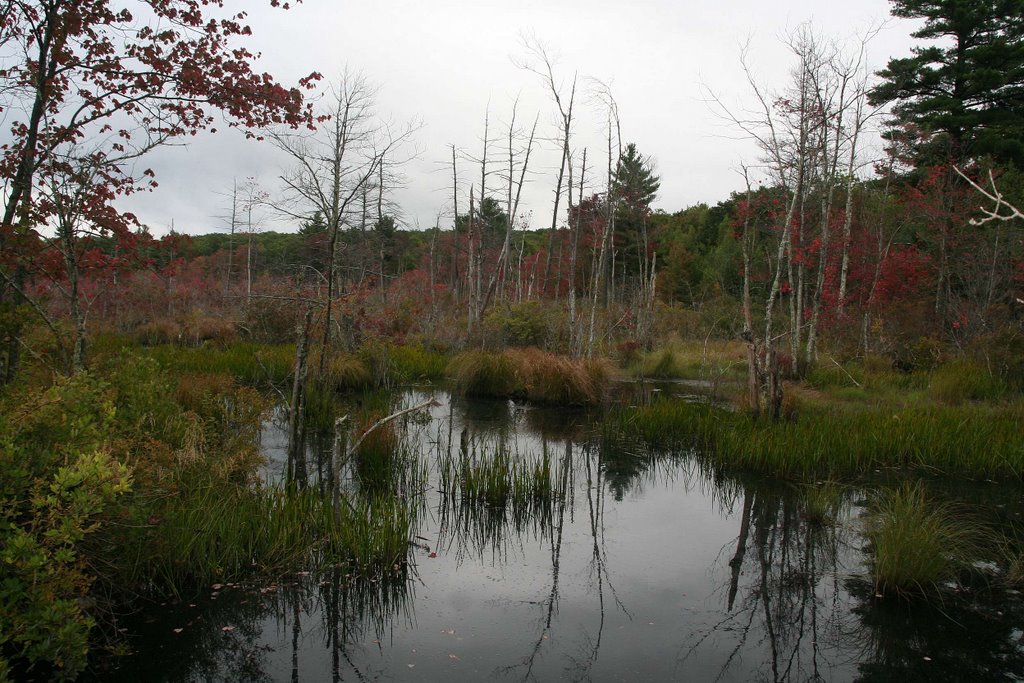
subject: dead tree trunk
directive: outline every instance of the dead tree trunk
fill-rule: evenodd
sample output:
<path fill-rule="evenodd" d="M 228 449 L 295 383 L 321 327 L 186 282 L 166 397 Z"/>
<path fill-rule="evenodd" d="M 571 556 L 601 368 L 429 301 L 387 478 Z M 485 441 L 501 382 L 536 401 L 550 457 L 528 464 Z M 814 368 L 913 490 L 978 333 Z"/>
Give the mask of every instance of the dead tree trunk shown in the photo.
<path fill-rule="evenodd" d="M 289 438 L 287 460 L 287 482 L 292 482 L 296 474 L 304 469 L 305 445 L 305 417 L 307 366 L 310 333 L 313 315 L 313 304 L 307 303 L 302 323 L 297 329 L 298 339 L 289 413 Z"/>

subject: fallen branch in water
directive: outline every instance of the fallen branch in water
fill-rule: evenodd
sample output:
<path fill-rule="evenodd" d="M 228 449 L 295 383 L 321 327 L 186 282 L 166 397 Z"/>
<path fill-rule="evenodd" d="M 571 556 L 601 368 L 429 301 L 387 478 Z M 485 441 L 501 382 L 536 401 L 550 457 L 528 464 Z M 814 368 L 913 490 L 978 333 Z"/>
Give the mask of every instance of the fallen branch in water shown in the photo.
<path fill-rule="evenodd" d="M 346 457 L 351 457 L 368 435 L 385 424 L 401 416 L 427 408 L 440 405 L 436 400 L 432 399 L 423 403 L 397 412 L 380 419 L 372 425 L 362 434 L 358 440 L 346 449 Z"/>

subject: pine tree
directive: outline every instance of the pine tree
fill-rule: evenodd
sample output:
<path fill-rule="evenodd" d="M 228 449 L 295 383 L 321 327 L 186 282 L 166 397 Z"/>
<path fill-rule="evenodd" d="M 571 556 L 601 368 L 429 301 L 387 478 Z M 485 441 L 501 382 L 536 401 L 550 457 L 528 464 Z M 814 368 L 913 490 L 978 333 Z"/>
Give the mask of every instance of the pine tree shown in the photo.
<path fill-rule="evenodd" d="M 1012 162 L 1024 168 L 1024 0 L 893 0 L 894 16 L 926 20 L 924 25 L 911 35 L 923 41 L 939 41 L 912 48 L 913 57 L 891 59 L 880 75 L 884 80 L 870 93 L 874 104 L 894 102 L 889 137 L 906 130 L 916 139 L 914 150 L 925 164 L 948 158 L 958 163 L 990 154 L 997 162 Z"/>
<path fill-rule="evenodd" d="M 615 222 L 616 242 L 622 254 L 622 263 L 628 272 L 646 276 L 650 246 L 647 230 L 651 204 L 654 200 L 660 187 L 660 178 L 655 174 L 651 159 L 639 153 L 634 143 L 629 143 L 623 151 L 614 174 L 614 195 L 617 201 Z"/>

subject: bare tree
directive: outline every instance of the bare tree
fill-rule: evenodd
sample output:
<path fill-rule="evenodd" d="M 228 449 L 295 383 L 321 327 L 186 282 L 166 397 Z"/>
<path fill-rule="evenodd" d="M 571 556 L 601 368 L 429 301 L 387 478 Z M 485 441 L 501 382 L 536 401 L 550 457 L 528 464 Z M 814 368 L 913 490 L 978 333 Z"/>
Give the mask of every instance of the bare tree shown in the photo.
<path fill-rule="evenodd" d="M 978 207 L 983 217 L 971 219 L 971 225 L 978 226 L 994 221 L 1005 222 L 1015 220 L 1024 220 L 1024 212 L 1008 201 L 998 187 L 991 169 L 987 174 L 989 189 L 981 186 L 959 168 L 955 168 L 956 172 L 974 188 L 981 195 L 993 203 L 992 209 L 984 206 Z"/>
<path fill-rule="evenodd" d="M 782 196 L 784 207 L 767 230 L 744 224 L 745 271 L 744 334 L 751 349 L 756 349 L 751 377 L 758 380 L 762 400 L 774 416 L 781 401 L 781 385 L 774 379 L 777 375 L 775 342 L 787 335 L 793 364 L 815 362 L 824 295 L 836 286 L 827 278 L 838 196 L 844 188 L 840 298 L 845 296 L 845 274 L 849 267 L 849 246 L 852 221 L 854 177 L 859 167 L 859 138 L 866 122 L 873 113 L 866 108 L 867 79 L 863 63 L 864 46 L 876 30 L 868 30 L 851 58 L 836 42 L 823 39 L 807 24 L 794 31 L 785 41 L 795 61 L 787 86 L 782 92 L 772 92 L 757 82 L 750 65 L 748 45 L 742 51 L 741 64 L 758 107 L 750 112 L 734 112 L 711 92 L 710 99 L 722 115 L 759 146 L 770 191 Z M 764 301 L 764 336 L 753 335 L 748 287 L 752 260 L 758 252 L 768 271 L 769 286 Z M 788 303 L 789 330 L 776 337 L 775 317 L 780 303 Z M 750 221 L 754 200 L 748 167 L 743 167 L 748 189 L 745 221 Z"/>
<path fill-rule="evenodd" d="M 591 303 L 586 354 L 590 358 L 594 353 L 596 313 L 600 300 L 605 307 L 609 303 L 612 283 L 611 252 L 615 216 L 614 205 L 614 173 L 619 164 L 622 154 L 621 122 L 617 103 L 608 85 L 600 81 L 595 81 L 594 96 L 606 110 L 607 132 L 607 159 L 605 204 L 606 214 L 601 237 L 595 248 L 595 253 L 592 260 Z"/>
<path fill-rule="evenodd" d="M 518 64 L 523 68 L 539 76 L 544 82 L 557 108 L 559 117 L 559 133 L 558 142 L 561 149 L 561 159 L 554 192 L 554 199 L 545 268 L 542 281 L 542 292 L 546 291 L 550 274 L 551 259 L 557 229 L 561 197 L 565 188 L 565 175 L 571 164 L 571 138 L 577 81 L 577 76 L 574 74 L 567 98 L 563 92 L 563 86 L 554 73 L 555 59 L 546 46 L 534 36 L 524 36 L 522 41 L 528 57 Z M 571 193 L 571 187 L 567 190 Z"/>
<path fill-rule="evenodd" d="M 231 278 L 233 271 L 234 243 L 234 237 L 239 225 L 239 191 L 237 179 L 234 177 L 230 191 L 217 193 L 227 201 L 230 208 L 226 214 L 218 217 L 225 225 L 228 231 L 227 254 L 227 261 L 224 279 L 224 298 L 228 299 L 230 292 Z"/>
<path fill-rule="evenodd" d="M 254 264 L 255 253 L 254 248 L 255 235 L 263 228 L 263 217 L 260 212 L 261 208 L 266 206 L 269 199 L 269 194 L 259 186 L 255 179 L 250 177 L 246 179 L 241 188 L 236 191 L 235 198 L 239 203 L 238 212 L 244 216 L 244 221 L 240 225 L 246 236 L 246 302 L 250 304 L 253 294 Z"/>
<path fill-rule="evenodd" d="M 392 167 L 406 160 L 397 157 L 401 148 L 411 137 L 417 126 L 409 124 L 397 128 L 378 117 L 374 109 L 376 90 L 363 76 L 346 70 L 329 92 L 321 109 L 319 125 L 310 134 L 291 130 L 271 133 L 273 143 L 291 158 L 294 166 L 282 175 L 283 191 L 281 200 L 274 204 L 278 211 L 299 221 L 318 212 L 324 217 L 328 235 L 327 271 L 324 275 L 327 290 L 320 361 L 322 372 L 332 335 L 332 306 L 338 290 L 339 236 L 342 228 L 353 224 L 358 199 L 367 187 L 380 177 L 380 167 L 386 155 Z"/>
<path fill-rule="evenodd" d="M 954 167 L 958 175 L 967 181 L 971 186 L 975 190 L 992 204 L 991 208 L 981 206 L 978 210 L 983 216 L 969 220 L 972 226 L 980 226 L 995 223 L 993 251 L 987 286 L 985 309 L 991 305 L 995 297 L 998 264 L 1001 253 L 1000 243 L 1002 235 L 1001 229 L 1004 224 L 1012 222 L 1024 222 L 1024 213 L 1016 206 L 1008 201 L 998 187 L 992 169 L 987 172 L 988 188 L 983 187 L 963 172 L 960 168 Z M 1016 304 L 1024 304 L 1024 300 L 1018 297 L 1014 297 Z"/>
<path fill-rule="evenodd" d="M 503 241 L 495 266 L 492 270 L 487 287 L 480 300 L 480 309 L 476 316 L 477 320 L 481 319 L 484 311 L 497 291 L 503 293 L 512 239 L 518 217 L 522 190 L 525 184 L 534 143 L 539 116 L 535 118 L 525 143 L 525 148 L 520 145 L 525 132 L 516 129 L 518 98 L 513 104 L 512 113 L 506 134 L 508 166 L 504 173 L 506 208 L 506 223 Z"/>

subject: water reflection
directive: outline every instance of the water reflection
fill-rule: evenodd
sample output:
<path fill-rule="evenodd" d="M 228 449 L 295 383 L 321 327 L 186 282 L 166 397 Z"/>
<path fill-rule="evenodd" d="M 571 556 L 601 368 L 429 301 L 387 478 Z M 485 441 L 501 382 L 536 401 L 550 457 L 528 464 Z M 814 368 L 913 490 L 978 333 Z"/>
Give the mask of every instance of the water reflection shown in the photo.
<path fill-rule="evenodd" d="M 806 681 L 811 680 L 983 680 L 1024 675 L 1021 624 L 1024 618 L 1019 595 L 974 589 L 933 609 L 878 602 L 866 581 L 860 529 L 864 491 L 827 485 L 801 487 L 709 469 L 686 453 L 656 453 L 594 429 L 595 414 L 528 407 L 511 402 L 450 400 L 444 393 L 415 391 L 344 407 L 357 425 L 361 410 L 394 412 L 437 398 L 424 417 L 396 421 L 385 461 L 364 460 L 373 448 L 345 459 L 349 431 L 309 439 L 305 485 L 337 499 L 387 495 L 416 505 L 407 566 L 377 580 L 358 580 L 336 569 L 271 587 L 234 591 L 155 614 L 119 675 L 123 680 L 342 680 L 409 679 Z M 465 494 L 465 463 L 485 468 L 494 457 L 524 467 L 547 461 L 547 496 L 518 498 L 514 488 L 492 497 Z M 275 434 L 270 426 L 264 433 L 269 477 L 287 471 L 273 447 Z M 1010 494 L 1007 505 L 1020 505 L 1019 494 Z"/>
<path fill-rule="evenodd" d="M 751 649 L 759 650 L 765 679 L 775 681 L 832 679 L 845 658 L 844 635 L 848 628 L 845 607 L 847 599 L 841 585 L 850 568 L 843 565 L 850 538 L 849 504 L 841 504 L 837 519 L 824 522 L 807 513 L 806 502 L 785 488 L 743 485 L 742 502 L 735 547 L 727 562 L 729 569 L 727 582 L 718 592 L 724 593 L 725 611 L 721 619 L 695 638 L 679 665 L 684 666 L 691 657 L 713 657 L 722 661 L 715 680 L 726 679 Z M 719 503 L 731 508 L 735 501 L 724 495 Z M 711 643 L 716 654 L 704 653 Z"/>
<path fill-rule="evenodd" d="M 1024 680 L 1024 625 L 1019 595 L 992 588 L 979 587 L 949 596 L 940 605 L 909 605 L 877 601 L 870 583 L 851 580 L 849 587 L 856 600 L 851 612 L 857 617 L 859 629 L 851 638 L 860 645 L 857 681 L 874 683 L 918 680 L 953 681 Z"/>

